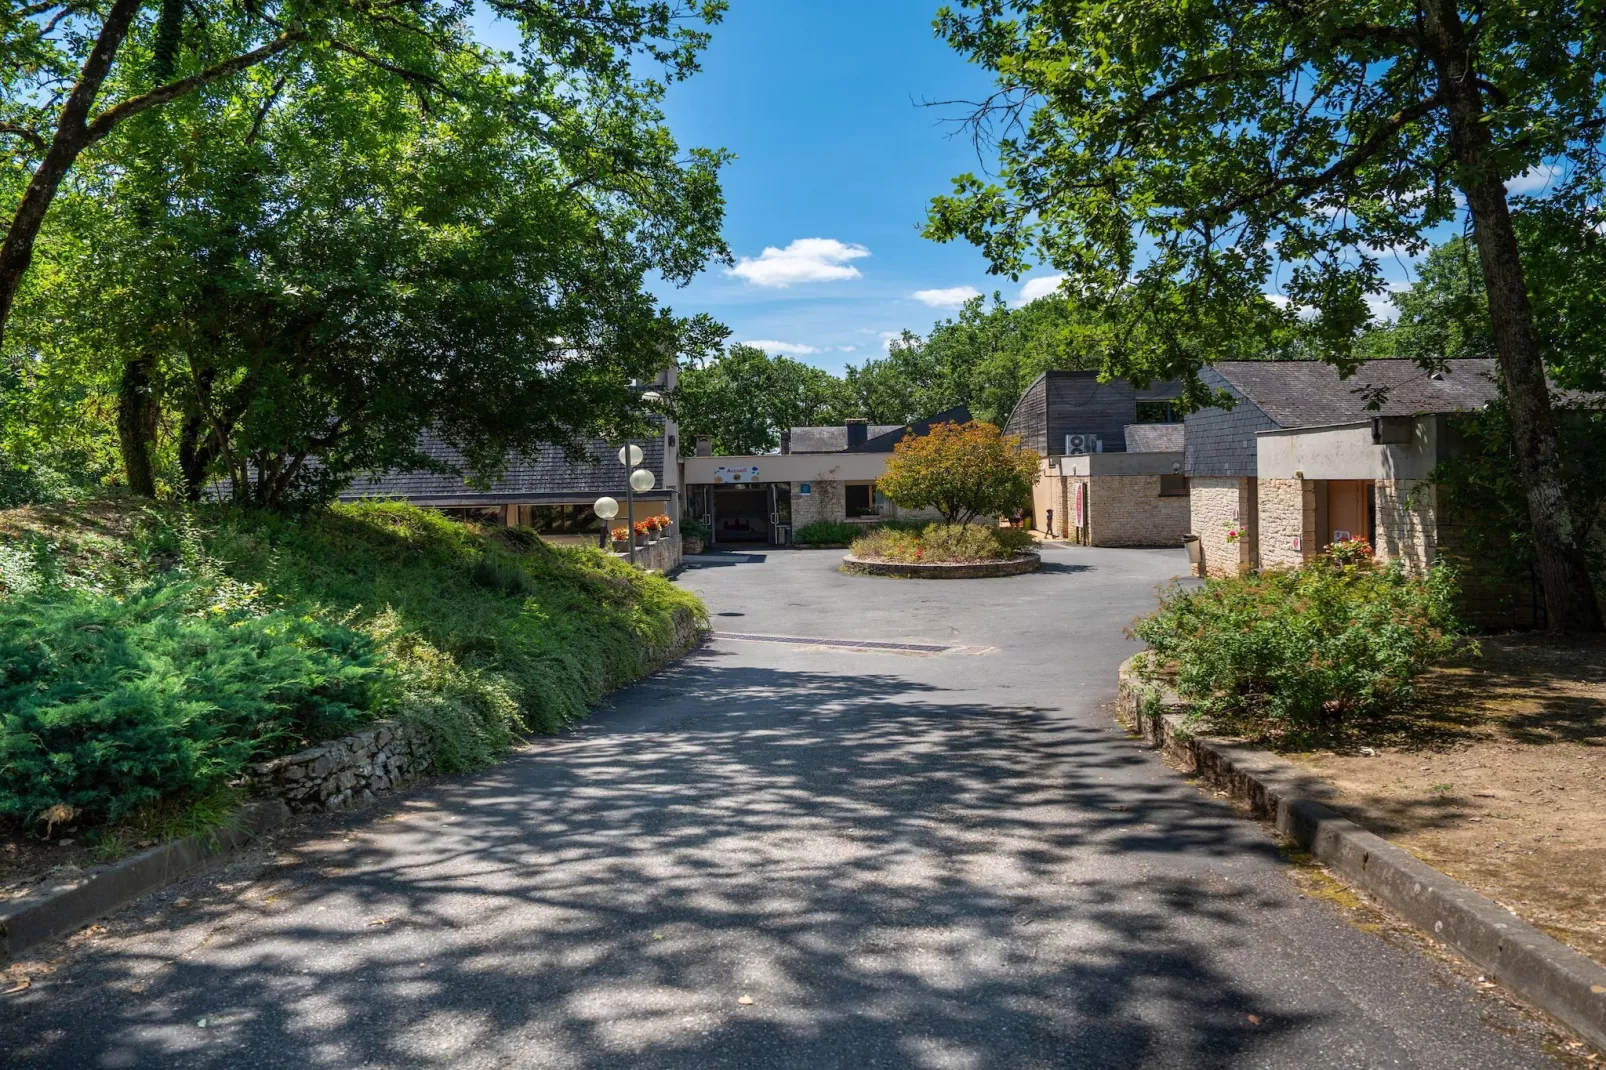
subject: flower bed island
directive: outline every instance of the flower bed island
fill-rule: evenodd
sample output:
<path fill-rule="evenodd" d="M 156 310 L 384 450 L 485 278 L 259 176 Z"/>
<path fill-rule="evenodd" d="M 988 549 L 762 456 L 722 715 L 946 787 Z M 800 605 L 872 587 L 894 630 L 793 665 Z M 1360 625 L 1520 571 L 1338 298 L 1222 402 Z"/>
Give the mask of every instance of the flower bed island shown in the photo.
<path fill-rule="evenodd" d="M 892 523 L 881 525 L 854 540 L 843 564 L 844 571 L 863 574 L 917 578 L 978 578 L 1017 575 L 1037 570 L 1041 557 L 1029 548 L 1035 544 L 1029 532 L 981 524 L 950 524 L 938 522 L 924 524 Z"/>

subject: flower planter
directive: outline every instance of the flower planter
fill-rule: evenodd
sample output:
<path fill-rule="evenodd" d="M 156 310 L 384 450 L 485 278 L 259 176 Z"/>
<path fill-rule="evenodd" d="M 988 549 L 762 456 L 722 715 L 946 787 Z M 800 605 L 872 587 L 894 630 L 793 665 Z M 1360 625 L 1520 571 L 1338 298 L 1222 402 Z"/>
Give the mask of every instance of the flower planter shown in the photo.
<path fill-rule="evenodd" d="M 843 571 L 858 574 L 923 579 L 966 579 L 1014 576 L 1036 571 L 1040 567 L 1041 559 L 1037 553 L 1024 551 L 1004 560 L 962 563 L 911 563 L 858 558 L 849 553 L 843 560 Z"/>
<path fill-rule="evenodd" d="M 704 548 L 704 543 L 702 539 L 690 537 L 687 537 L 682 539 L 683 549 L 683 554 L 699 554 L 703 552 Z"/>

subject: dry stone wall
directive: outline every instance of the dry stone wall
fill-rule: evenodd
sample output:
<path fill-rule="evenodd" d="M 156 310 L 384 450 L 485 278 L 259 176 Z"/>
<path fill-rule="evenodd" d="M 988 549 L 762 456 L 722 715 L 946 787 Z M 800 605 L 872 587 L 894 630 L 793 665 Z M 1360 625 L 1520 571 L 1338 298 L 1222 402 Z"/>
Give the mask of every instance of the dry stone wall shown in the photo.
<path fill-rule="evenodd" d="M 256 766 L 250 784 L 258 794 L 281 797 L 293 811 L 340 810 L 372 801 L 376 794 L 424 776 L 429 771 L 434 751 L 427 731 L 419 726 L 383 720 L 362 731 Z"/>
<path fill-rule="evenodd" d="M 805 496 L 800 493 L 800 482 L 792 482 L 791 487 L 791 517 L 793 531 L 809 524 L 821 521 L 839 522 L 846 519 L 845 492 L 845 482 L 838 480 L 814 480 L 809 482 L 810 494 Z"/>
<path fill-rule="evenodd" d="M 1203 574 L 1218 577 L 1231 577 L 1254 566 L 1254 517 L 1248 491 L 1251 482 L 1243 477 L 1190 477 L 1188 503 L 1192 533 L 1199 534 Z M 1236 528 L 1242 533 L 1237 541 L 1228 541 L 1228 533 Z"/>
<path fill-rule="evenodd" d="M 1297 479 L 1260 479 L 1258 483 L 1260 537 L 1259 542 L 1260 561 L 1264 568 L 1299 568 L 1306 559 L 1314 555 L 1317 544 L 1315 486 L 1313 481 Z"/>

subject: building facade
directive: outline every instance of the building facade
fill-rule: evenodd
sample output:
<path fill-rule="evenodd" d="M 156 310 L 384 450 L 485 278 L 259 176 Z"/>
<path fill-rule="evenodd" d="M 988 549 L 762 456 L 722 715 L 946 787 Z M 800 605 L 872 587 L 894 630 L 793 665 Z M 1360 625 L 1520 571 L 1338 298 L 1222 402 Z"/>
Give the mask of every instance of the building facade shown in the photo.
<path fill-rule="evenodd" d="M 1124 378 L 1103 382 L 1093 371 L 1045 372 L 1024 393 L 1004 428 L 1044 457 L 1033 491 L 1032 528 L 1046 537 L 1093 546 L 1155 547 L 1179 545 L 1188 527 L 1187 481 L 1183 473 L 1183 426 L 1175 403 L 1182 390 L 1175 381 L 1138 388 Z"/>

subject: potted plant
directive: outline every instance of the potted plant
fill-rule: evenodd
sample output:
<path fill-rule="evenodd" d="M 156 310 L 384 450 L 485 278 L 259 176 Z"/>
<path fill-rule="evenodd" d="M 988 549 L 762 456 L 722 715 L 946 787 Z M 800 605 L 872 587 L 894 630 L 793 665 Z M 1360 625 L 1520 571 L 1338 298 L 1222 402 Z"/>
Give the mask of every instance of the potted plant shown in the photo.
<path fill-rule="evenodd" d="M 694 519 L 682 521 L 680 525 L 684 554 L 698 554 L 702 552 L 711 533 L 707 526 Z"/>
<path fill-rule="evenodd" d="M 646 520 L 636 522 L 633 526 L 638 545 L 650 545 L 656 541 L 653 537 L 653 530 Z"/>
<path fill-rule="evenodd" d="M 621 552 L 628 549 L 631 533 L 630 529 L 625 526 L 619 526 L 611 529 L 610 534 L 611 543 L 615 549 Z"/>

